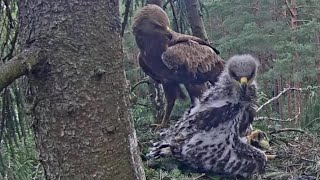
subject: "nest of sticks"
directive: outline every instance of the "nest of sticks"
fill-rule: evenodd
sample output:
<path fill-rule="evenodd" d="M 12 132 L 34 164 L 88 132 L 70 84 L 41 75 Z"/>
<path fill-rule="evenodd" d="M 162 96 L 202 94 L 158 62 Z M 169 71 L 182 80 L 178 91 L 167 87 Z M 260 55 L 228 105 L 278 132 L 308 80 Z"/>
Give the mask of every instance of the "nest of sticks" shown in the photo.
<path fill-rule="evenodd" d="M 285 129 L 274 131 L 269 133 L 269 136 L 272 154 L 276 154 L 278 156 L 273 160 L 268 162 L 266 169 L 266 173 L 262 175 L 259 179 L 281 179 L 308 180 L 316 180 L 320 179 L 320 139 L 319 135 L 310 134 L 304 131 L 297 129 Z"/>

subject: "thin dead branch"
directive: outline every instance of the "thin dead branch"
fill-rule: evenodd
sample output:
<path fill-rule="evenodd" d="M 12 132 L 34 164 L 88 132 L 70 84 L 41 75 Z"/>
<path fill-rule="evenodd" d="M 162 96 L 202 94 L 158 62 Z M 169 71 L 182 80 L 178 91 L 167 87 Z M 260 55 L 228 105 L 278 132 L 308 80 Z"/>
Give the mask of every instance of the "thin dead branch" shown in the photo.
<path fill-rule="evenodd" d="M 302 88 L 292 88 L 288 87 L 290 88 L 286 88 L 282 91 L 276 96 L 270 99 L 259 107 L 260 108 L 257 108 L 256 112 L 258 112 L 267 105 L 278 99 L 284 94 L 288 91 L 290 90 L 301 91 L 304 89 Z"/>
<path fill-rule="evenodd" d="M 15 28 L 14 27 L 14 20 L 13 19 L 11 10 L 8 0 L 3 0 L 4 4 L 6 7 L 6 16 L 8 17 L 9 21 L 10 30 L 11 29 Z"/>
<path fill-rule="evenodd" d="M 303 127 L 306 128 L 315 122 L 319 120 L 320 120 L 320 117 L 316 118 L 312 120 Z"/>
<path fill-rule="evenodd" d="M 285 129 L 281 129 L 270 132 L 270 136 L 271 134 L 275 134 L 283 132 L 293 132 L 306 133 L 305 131 L 301 129 L 289 128 L 283 128 Z"/>
<path fill-rule="evenodd" d="M 255 121 L 266 120 L 267 120 L 279 122 L 289 122 L 293 121 L 293 118 L 289 118 L 284 120 L 279 118 L 269 117 L 259 117 L 255 118 Z"/>
<path fill-rule="evenodd" d="M 149 84 L 149 78 L 145 78 L 143 79 L 137 83 L 132 87 L 130 92 L 133 92 L 137 86 L 141 85 L 139 84 L 145 84 L 143 83 Z"/>
<path fill-rule="evenodd" d="M 173 3 L 177 0 L 167 0 L 164 4 L 162 8 L 163 8 L 164 11 L 167 7 L 167 6 L 170 2 Z"/>
<path fill-rule="evenodd" d="M 283 1 L 285 2 L 290 12 L 291 16 L 296 16 L 296 13 L 295 15 L 292 9 L 292 7 L 290 7 L 290 5 L 288 1 L 288 0 Z"/>

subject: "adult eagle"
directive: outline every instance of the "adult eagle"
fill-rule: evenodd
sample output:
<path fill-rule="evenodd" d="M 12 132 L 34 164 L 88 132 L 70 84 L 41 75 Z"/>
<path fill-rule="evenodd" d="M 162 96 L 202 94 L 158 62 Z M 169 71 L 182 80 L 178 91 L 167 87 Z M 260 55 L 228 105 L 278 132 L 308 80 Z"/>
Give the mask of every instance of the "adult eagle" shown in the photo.
<path fill-rule="evenodd" d="M 218 55 L 218 51 L 212 47 L 205 41 L 196 37 L 177 33 L 170 29 L 170 23 L 166 12 L 156 5 L 149 4 L 141 9 L 134 17 L 133 28 L 133 33 L 135 37 L 137 45 L 140 50 L 138 57 L 139 64 L 143 71 L 154 80 L 162 84 L 166 98 L 166 104 L 164 116 L 160 127 L 167 127 L 172 109 L 173 109 L 176 98 L 186 98 L 180 86 L 182 83 L 186 88 L 193 104 L 195 98 L 199 98 L 203 91 L 207 89 L 206 84 L 209 81 L 212 85 L 216 82 L 218 77 L 223 70 L 224 62 Z"/>
<path fill-rule="evenodd" d="M 170 155 L 198 172 L 217 174 L 231 176 L 235 176 L 248 177 L 255 173 L 260 173 L 264 171 L 267 157 L 262 151 L 244 142 L 241 135 L 245 129 L 240 129 L 246 109 L 250 106 L 255 95 L 255 81 L 258 63 L 251 55 L 237 55 L 228 60 L 224 70 L 215 86 L 207 91 L 196 105 L 187 112 L 176 124 L 165 131 L 161 136 L 161 140 L 155 144 L 148 156 L 150 158 L 155 158 Z"/>

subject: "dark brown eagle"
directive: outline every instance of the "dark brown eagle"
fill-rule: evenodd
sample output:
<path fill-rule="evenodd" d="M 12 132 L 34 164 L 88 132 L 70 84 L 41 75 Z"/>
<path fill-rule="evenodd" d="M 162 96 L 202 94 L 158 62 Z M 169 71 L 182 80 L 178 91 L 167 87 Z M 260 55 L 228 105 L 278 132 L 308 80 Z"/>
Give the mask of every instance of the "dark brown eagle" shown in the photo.
<path fill-rule="evenodd" d="M 195 98 L 199 98 L 203 91 L 207 89 L 206 82 L 213 84 L 216 82 L 218 77 L 223 70 L 224 62 L 217 54 L 219 54 L 217 50 L 209 45 L 207 42 L 199 38 L 193 36 L 177 33 L 170 29 L 170 23 L 166 12 L 156 5 L 149 4 L 141 9 L 135 16 L 133 26 L 133 33 L 140 51 L 138 55 L 139 64 L 143 71 L 154 80 L 162 84 L 166 98 L 166 106 L 164 116 L 160 127 L 167 127 L 172 109 L 177 98 L 185 99 L 185 96 L 180 86 L 182 83 L 186 88 L 193 104 Z"/>
<path fill-rule="evenodd" d="M 161 134 L 160 141 L 155 143 L 148 156 L 150 158 L 156 158 L 166 156 L 173 157 L 198 172 L 231 176 L 242 177 L 246 178 L 254 174 L 263 172 L 266 164 L 267 156 L 260 150 L 250 145 L 241 137 L 244 130 L 239 127 L 243 124 L 245 113 L 255 97 L 256 85 L 255 80 L 258 63 L 251 55 L 237 55 L 228 60 L 225 68 L 215 86 L 206 91 L 194 107 L 190 108 L 177 123 L 166 130 Z"/>

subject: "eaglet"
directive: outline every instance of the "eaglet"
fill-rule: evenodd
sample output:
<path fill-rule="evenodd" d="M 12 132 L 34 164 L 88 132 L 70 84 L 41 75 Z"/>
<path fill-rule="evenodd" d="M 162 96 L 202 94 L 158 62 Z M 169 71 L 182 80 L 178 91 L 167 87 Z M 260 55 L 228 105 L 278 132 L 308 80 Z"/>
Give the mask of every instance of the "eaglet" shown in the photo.
<path fill-rule="evenodd" d="M 266 155 L 260 150 L 248 144 L 241 140 L 241 134 L 244 129 L 240 130 L 241 121 L 246 120 L 243 118 L 246 110 L 251 104 L 255 94 L 256 85 L 255 80 L 258 64 L 257 60 L 250 55 L 236 55 L 228 60 L 224 69 L 217 82 L 214 86 L 204 93 L 200 100 L 188 111 L 184 115 L 175 125 L 169 128 L 161 134 L 161 140 L 155 144 L 148 155 L 149 158 L 157 158 L 169 155 L 198 172 L 201 172 L 210 174 L 240 177 L 248 177 L 254 174 L 263 172 L 266 164 Z"/>

